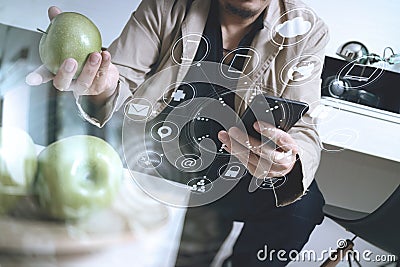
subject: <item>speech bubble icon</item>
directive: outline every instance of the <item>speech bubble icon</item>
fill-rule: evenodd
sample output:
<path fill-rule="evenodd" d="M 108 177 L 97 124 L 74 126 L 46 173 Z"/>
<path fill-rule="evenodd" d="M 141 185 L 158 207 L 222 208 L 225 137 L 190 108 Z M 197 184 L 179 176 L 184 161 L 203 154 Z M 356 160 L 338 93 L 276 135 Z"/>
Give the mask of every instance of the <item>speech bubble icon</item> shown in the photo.
<path fill-rule="evenodd" d="M 164 126 L 159 127 L 157 131 L 157 133 L 160 137 L 162 139 L 171 135 L 172 134 L 172 130 L 171 127 L 167 126 L 164 125 Z"/>

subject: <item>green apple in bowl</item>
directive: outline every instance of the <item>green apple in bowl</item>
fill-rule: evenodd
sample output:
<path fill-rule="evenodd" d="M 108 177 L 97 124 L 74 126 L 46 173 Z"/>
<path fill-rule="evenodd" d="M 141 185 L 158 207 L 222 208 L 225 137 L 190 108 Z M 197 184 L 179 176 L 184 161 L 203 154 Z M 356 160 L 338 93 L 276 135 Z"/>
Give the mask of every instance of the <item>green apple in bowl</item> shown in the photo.
<path fill-rule="evenodd" d="M 77 61 L 78 65 L 77 71 L 74 77 L 75 78 L 80 74 L 85 63 L 89 55 L 94 52 L 100 52 L 102 43 L 100 32 L 94 23 L 84 15 L 73 12 L 64 12 L 59 14 L 53 19 L 45 32 L 42 31 L 43 34 L 39 44 L 39 53 L 41 60 L 48 70 L 55 75 L 66 58 L 73 58 Z"/>
<path fill-rule="evenodd" d="M 46 147 L 38 156 L 38 169 L 36 178 L 34 184 L 34 192 L 37 197 L 39 208 L 50 217 L 55 219 L 64 220 L 83 218 L 110 205 L 118 193 L 123 174 L 123 166 L 120 158 L 117 152 L 105 141 L 97 137 L 85 135 L 78 135 L 65 138 L 55 142 Z"/>
<path fill-rule="evenodd" d="M 31 187 L 37 170 L 37 162 L 35 146 L 30 136 L 24 131 L 20 129 L 8 127 L 0 127 L 0 214 L 6 213 L 14 207 L 22 197 L 30 194 Z"/>

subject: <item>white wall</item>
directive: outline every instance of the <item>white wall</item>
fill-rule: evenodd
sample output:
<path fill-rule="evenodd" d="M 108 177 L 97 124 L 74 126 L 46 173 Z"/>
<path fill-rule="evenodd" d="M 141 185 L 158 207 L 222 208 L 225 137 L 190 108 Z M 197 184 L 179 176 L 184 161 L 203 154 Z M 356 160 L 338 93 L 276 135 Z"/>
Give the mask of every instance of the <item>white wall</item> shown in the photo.
<path fill-rule="evenodd" d="M 70 0 L 2 0 L 0 3 L 0 23 L 6 24 L 26 29 L 35 30 L 37 28 L 46 29 L 49 23 L 47 15 L 47 8 L 54 5 L 59 7 L 64 11 L 75 11 L 84 14 L 92 20 L 97 25 L 101 32 L 103 40 L 103 46 L 108 46 L 119 34 L 132 13 L 136 8 L 140 2 L 139 0 L 100 0 L 92 1 Z"/>
<path fill-rule="evenodd" d="M 400 33 L 399 29 L 400 25 L 400 1 L 396 0 L 382 0 L 380 1 L 374 0 L 302 0 L 306 3 L 323 19 L 330 29 L 330 35 L 331 39 L 326 49 L 327 55 L 334 56 L 338 47 L 342 44 L 354 40 L 359 41 L 365 44 L 370 52 L 382 55 L 385 47 L 389 46 L 393 48 L 396 53 L 400 53 Z M 391 66 L 391 69 L 400 72 L 400 64 L 396 66 Z"/>

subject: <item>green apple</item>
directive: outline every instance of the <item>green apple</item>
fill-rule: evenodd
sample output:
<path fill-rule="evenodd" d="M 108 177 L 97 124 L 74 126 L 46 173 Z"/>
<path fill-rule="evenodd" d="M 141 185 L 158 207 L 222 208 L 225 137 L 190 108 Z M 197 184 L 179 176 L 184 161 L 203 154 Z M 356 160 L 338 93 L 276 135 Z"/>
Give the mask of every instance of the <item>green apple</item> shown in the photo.
<path fill-rule="evenodd" d="M 34 191 L 37 196 L 39 208 L 43 211 L 50 217 L 62 220 L 82 218 L 110 205 L 117 194 L 122 180 L 123 170 L 123 166 L 120 158 L 117 152 L 105 141 L 97 137 L 85 135 L 78 135 L 62 139 L 51 144 L 42 151 L 38 157 L 38 169 L 36 178 L 34 184 Z"/>
<path fill-rule="evenodd" d="M 56 74 L 64 60 L 68 58 L 74 58 L 78 63 L 77 71 L 74 77 L 75 78 L 79 75 L 89 55 L 93 52 L 100 52 L 102 43 L 100 32 L 94 23 L 82 14 L 71 12 L 64 12 L 57 15 L 51 22 L 47 29 L 43 34 L 39 44 L 39 52 L 41 60 L 50 72 Z"/>
<path fill-rule="evenodd" d="M 0 127 L 0 214 L 5 213 L 14 207 L 21 197 L 29 194 L 36 173 L 37 165 L 36 151 L 35 146 L 30 136 L 22 130 L 16 128 L 4 127 Z"/>

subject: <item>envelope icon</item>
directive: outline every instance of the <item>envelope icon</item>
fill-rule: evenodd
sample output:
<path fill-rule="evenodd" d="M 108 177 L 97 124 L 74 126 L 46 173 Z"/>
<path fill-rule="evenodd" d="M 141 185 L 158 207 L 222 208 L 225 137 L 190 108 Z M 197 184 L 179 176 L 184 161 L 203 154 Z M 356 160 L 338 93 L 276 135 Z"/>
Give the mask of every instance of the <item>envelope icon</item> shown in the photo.
<path fill-rule="evenodd" d="M 129 107 L 128 114 L 133 115 L 145 117 L 148 115 L 150 107 L 147 105 L 137 104 L 131 103 Z"/>

